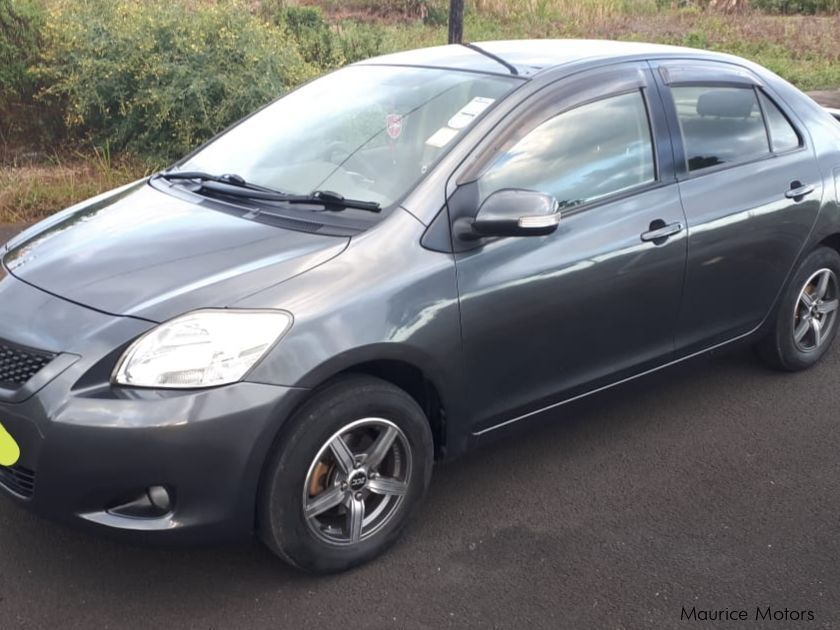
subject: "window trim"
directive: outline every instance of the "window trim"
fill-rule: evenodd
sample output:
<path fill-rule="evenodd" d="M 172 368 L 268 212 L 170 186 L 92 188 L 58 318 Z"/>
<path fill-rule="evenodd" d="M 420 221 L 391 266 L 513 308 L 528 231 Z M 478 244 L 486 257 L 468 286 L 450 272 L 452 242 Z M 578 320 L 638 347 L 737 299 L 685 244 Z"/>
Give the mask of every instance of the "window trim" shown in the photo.
<path fill-rule="evenodd" d="M 679 86 L 713 84 L 714 87 L 739 86 L 750 87 L 763 86 L 762 82 L 753 74 L 743 67 L 733 64 L 724 64 L 712 60 L 700 59 L 684 59 L 680 60 L 665 61 L 658 64 L 658 74 L 664 86 L 668 88 Z"/>

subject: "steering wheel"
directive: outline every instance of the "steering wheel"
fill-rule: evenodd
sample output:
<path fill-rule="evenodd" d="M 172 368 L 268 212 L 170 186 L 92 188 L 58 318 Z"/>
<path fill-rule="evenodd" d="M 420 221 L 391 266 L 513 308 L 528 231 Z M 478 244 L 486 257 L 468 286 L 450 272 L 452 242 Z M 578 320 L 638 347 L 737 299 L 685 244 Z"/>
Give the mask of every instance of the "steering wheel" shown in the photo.
<path fill-rule="evenodd" d="M 328 161 L 339 166 L 349 175 L 364 182 L 374 183 L 378 175 L 368 164 L 361 160 L 357 160 L 354 165 L 355 171 L 347 170 L 343 165 L 348 159 L 352 157 L 355 150 L 346 141 L 336 140 L 327 145 L 325 152 Z"/>
<path fill-rule="evenodd" d="M 333 164 L 340 165 L 352 155 L 352 149 L 346 141 L 340 140 L 336 140 L 329 143 L 326 147 L 324 153 L 326 159 Z"/>

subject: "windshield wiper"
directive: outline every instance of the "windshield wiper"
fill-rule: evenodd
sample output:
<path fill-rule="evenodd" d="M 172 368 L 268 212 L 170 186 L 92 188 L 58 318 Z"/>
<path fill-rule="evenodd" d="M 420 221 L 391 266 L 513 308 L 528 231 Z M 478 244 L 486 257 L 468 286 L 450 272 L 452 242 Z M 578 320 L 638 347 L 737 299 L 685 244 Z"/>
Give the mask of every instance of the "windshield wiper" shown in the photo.
<path fill-rule="evenodd" d="M 238 176 L 226 175 L 218 176 L 195 173 L 184 172 L 160 175 L 166 179 L 195 179 L 200 181 L 203 189 L 230 196 L 251 199 L 296 204 L 303 204 L 320 205 L 330 210 L 356 209 L 376 213 L 382 212 L 380 204 L 375 202 L 345 198 L 338 193 L 331 191 L 316 191 L 308 195 L 293 195 L 262 188 L 249 184 L 242 178 Z"/>
<path fill-rule="evenodd" d="M 247 188 L 252 186 L 245 181 L 241 176 L 234 174 L 230 174 L 214 175 L 209 173 L 198 171 L 176 171 L 172 172 L 162 172 L 157 174 L 158 177 L 167 181 L 180 180 L 197 180 L 201 182 L 212 181 Z"/>
<path fill-rule="evenodd" d="M 169 181 L 192 180 L 197 181 L 202 188 L 208 187 L 208 182 L 210 182 L 251 191 L 247 196 L 255 197 L 266 194 L 271 197 L 258 197 L 267 199 L 277 195 L 284 195 L 284 193 L 248 182 L 241 175 L 228 173 L 217 175 L 201 171 L 176 171 L 174 172 L 163 172 L 157 173 L 154 177 L 160 178 Z"/>
<path fill-rule="evenodd" d="M 308 195 L 296 195 L 288 194 L 251 184 L 237 174 L 230 174 L 214 175 L 209 173 L 197 171 L 161 172 L 156 176 L 168 181 L 179 180 L 197 180 L 203 188 L 223 194 L 244 198 L 298 204 L 312 204 L 321 205 L 331 210 L 355 209 L 373 212 L 381 212 L 380 203 L 346 198 L 338 193 L 331 191 L 315 191 Z"/>
<path fill-rule="evenodd" d="M 333 206 L 343 207 L 368 211 L 373 212 L 381 212 L 381 205 L 376 202 L 346 198 L 340 194 L 333 191 L 321 190 L 314 192 L 310 195 L 301 196 L 300 198 L 304 200 L 300 203 L 307 203 L 313 201 L 323 204 L 328 207 Z"/>

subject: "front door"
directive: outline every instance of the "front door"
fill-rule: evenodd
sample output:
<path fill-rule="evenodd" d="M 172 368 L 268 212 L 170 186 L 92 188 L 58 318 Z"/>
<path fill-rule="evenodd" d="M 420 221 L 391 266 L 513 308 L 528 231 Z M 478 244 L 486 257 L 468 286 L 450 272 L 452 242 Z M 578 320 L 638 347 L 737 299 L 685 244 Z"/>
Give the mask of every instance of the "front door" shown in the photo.
<path fill-rule="evenodd" d="M 563 83 L 546 104 L 513 120 L 528 120 L 501 140 L 501 148 L 479 166 L 472 181 L 461 182 L 448 203 L 452 221 L 475 210 L 490 193 L 505 188 L 531 189 L 555 195 L 563 213 L 557 231 L 547 236 L 514 237 L 484 240 L 475 245 L 464 244 L 456 254 L 462 321 L 462 331 L 475 429 L 479 433 L 668 359 L 673 349 L 673 337 L 680 301 L 686 255 L 685 220 L 673 174 L 669 174 L 670 158 L 655 150 L 654 145 L 668 146 L 667 133 L 656 112 L 658 94 L 650 92 L 652 78 L 645 66 L 626 63 Z"/>

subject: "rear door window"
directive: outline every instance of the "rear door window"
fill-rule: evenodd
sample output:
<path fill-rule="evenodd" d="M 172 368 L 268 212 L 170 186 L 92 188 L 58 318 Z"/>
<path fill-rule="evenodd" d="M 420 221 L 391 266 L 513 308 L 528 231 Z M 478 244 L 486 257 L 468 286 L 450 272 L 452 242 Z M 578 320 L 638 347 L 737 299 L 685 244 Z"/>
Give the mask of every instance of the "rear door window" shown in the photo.
<path fill-rule="evenodd" d="M 801 146 L 801 140 L 798 134 L 787 118 L 773 102 L 762 92 L 760 92 L 761 105 L 766 119 L 773 152 L 779 153 L 795 149 Z"/>
<path fill-rule="evenodd" d="M 755 90 L 751 87 L 728 87 L 693 85 L 689 86 L 675 86 L 671 88 L 679 122 L 689 171 L 693 172 L 721 165 L 745 162 L 770 153 L 770 145 Z"/>

